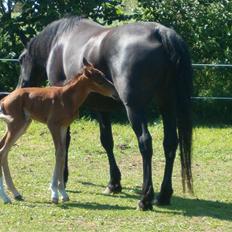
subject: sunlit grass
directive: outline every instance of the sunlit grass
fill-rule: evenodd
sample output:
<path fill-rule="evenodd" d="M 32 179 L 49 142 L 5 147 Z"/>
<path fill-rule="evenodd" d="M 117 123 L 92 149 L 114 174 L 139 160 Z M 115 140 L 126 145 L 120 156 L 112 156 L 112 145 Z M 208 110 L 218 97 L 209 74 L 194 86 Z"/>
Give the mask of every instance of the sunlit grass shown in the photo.
<path fill-rule="evenodd" d="M 148 212 L 135 211 L 139 199 L 138 190 L 142 183 L 142 165 L 136 139 L 129 125 L 113 124 L 113 131 L 115 142 L 115 154 L 122 173 L 123 193 L 107 197 L 102 193 L 108 181 L 108 163 L 107 158 L 99 140 L 99 130 L 97 122 L 85 119 L 81 119 L 72 125 L 72 140 L 70 148 L 70 179 L 67 187 L 71 201 L 64 204 L 53 205 L 49 202 L 50 194 L 48 188 L 54 166 L 54 150 L 51 137 L 46 127 L 41 124 L 33 123 L 24 136 L 18 141 L 9 154 L 10 165 L 14 181 L 19 191 L 23 194 L 25 201 L 21 202 L 13 201 L 12 205 L 5 205 L 0 201 L 0 231 L 109 231 L 232 231 L 232 225 L 232 139 L 232 127 L 222 128 L 213 127 L 209 128 L 198 127 L 194 129 L 193 166 L 195 196 L 186 195 L 182 193 L 179 156 L 176 160 L 173 177 L 174 194 L 171 206 L 165 207 L 154 206 L 154 211 Z M 162 180 L 164 164 L 164 158 L 162 148 L 162 124 L 149 124 L 153 140 L 154 155 L 153 160 L 153 179 L 155 191 L 158 192 Z M 1 121 L 0 128 L 0 136 L 4 134 L 5 126 Z"/>

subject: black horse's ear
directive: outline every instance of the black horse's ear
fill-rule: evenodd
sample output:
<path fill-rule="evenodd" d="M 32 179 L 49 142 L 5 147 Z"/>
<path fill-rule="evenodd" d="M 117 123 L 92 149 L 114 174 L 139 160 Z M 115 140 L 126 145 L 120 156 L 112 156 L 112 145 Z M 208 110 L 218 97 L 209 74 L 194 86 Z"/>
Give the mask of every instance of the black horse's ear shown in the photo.
<path fill-rule="evenodd" d="M 92 66 L 92 65 L 84 56 L 83 58 L 83 65 L 86 66 Z"/>

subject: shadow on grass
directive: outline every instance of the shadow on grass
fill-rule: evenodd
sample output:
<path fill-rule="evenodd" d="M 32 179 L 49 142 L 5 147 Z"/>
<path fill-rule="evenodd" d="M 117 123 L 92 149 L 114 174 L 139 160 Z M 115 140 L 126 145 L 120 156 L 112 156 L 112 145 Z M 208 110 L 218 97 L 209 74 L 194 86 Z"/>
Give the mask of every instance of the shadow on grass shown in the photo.
<path fill-rule="evenodd" d="M 88 194 L 92 194 L 100 196 L 104 196 L 112 198 L 120 198 L 131 199 L 135 199 L 139 200 L 141 193 L 141 187 L 137 186 L 133 187 L 134 188 L 123 187 L 123 191 L 119 193 L 111 194 L 104 194 L 103 192 L 106 187 L 103 185 L 96 184 L 91 182 L 82 182 L 78 181 L 83 185 L 88 186 L 93 186 L 98 188 L 102 190 L 99 190 L 99 193 L 93 192 L 89 192 L 88 190 Z M 73 190 L 69 189 L 66 189 L 67 193 L 80 193 L 80 191 Z M 126 193 L 129 192 L 131 193 Z"/>
<path fill-rule="evenodd" d="M 172 205 L 168 206 L 154 206 L 154 212 L 169 214 L 174 215 L 181 215 L 189 217 L 208 217 L 221 220 L 232 221 L 232 203 L 228 203 L 224 202 L 214 201 L 199 199 L 191 199 L 178 197 L 174 196 L 172 201 Z M 81 208 L 91 210 L 136 210 L 136 200 L 135 202 L 135 207 L 123 206 L 116 205 L 110 204 L 102 204 L 94 202 L 87 202 L 83 203 L 79 202 L 69 202 L 64 204 L 60 204 L 59 207 L 63 209 L 75 208 Z M 106 197 L 121 197 L 139 199 L 139 195 L 130 194 L 124 193 L 119 194 L 121 195 L 110 195 Z"/>
<path fill-rule="evenodd" d="M 154 206 L 154 212 L 171 214 L 174 215 L 183 215 L 189 217 L 209 217 L 221 220 L 232 221 L 232 202 L 224 202 L 208 200 L 200 199 L 184 198 L 176 196 L 172 196 L 172 204 L 168 206 Z M 123 206 L 107 204 L 101 204 L 94 202 L 80 203 L 82 202 L 68 202 L 64 204 L 59 204 L 58 207 L 65 209 L 73 208 L 73 207 L 86 209 L 93 210 L 135 210 L 136 206 L 136 202 L 140 199 L 141 195 L 141 186 L 136 186 L 132 188 L 124 187 L 123 188 L 124 191 L 118 194 L 105 195 L 105 197 L 111 197 L 113 203 L 113 198 L 134 199 L 135 201 L 135 207 Z M 96 184 L 89 182 L 79 182 L 82 184 L 88 186 L 93 186 L 103 189 L 106 187 L 103 185 Z M 67 192 L 78 193 L 80 191 L 68 190 Z M 97 193 L 95 192 L 90 194 L 99 195 L 104 195 L 103 193 Z M 158 194 L 156 192 L 156 197 Z"/>
<path fill-rule="evenodd" d="M 83 203 L 79 202 L 67 202 L 67 203 L 59 205 L 57 206 L 63 209 L 78 208 L 86 209 L 91 210 L 135 210 L 135 208 L 127 206 L 120 206 L 116 204 L 117 205 L 106 204 L 102 204 L 94 202 L 87 202 Z"/>
<path fill-rule="evenodd" d="M 208 217 L 221 220 L 232 221 L 232 202 L 225 202 L 215 201 L 200 199 L 194 199 L 184 198 L 173 196 L 172 200 L 172 204 L 168 206 L 154 206 L 154 212 L 162 214 L 178 215 L 182 215 L 188 217 Z M 112 202 L 115 197 L 131 198 L 135 199 L 134 207 L 127 206 L 129 205 L 122 206 L 115 204 L 105 204 L 94 202 L 67 202 L 63 204 L 61 202 L 56 206 L 62 209 L 79 208 L 90 210 L 101 210 L 99 211 L 108 210 L 135 210 L 137 205 L 135 204 L 140 197 L 140 195 L 135 193 L 131 194 L 125 193 L 123 192 L 118 195 L 106 195 L 106 197 L 112 197 Z M 50 207 L 53 204 L 50 202 L 33 202 L 33 206 L 35 208 L 34 203 L 39 204 L 46 205 Z"/>
<path fill-rule="evenodd" d="M 209 217 L 217 219 L 222 220 L 232 221 L 232 202 L 225 202 L 215 201 L 200 199 L 193 199 L 183 198 L 175 196 L 173 196 L 172 200 L 172 204 L 169 206 L 155 207 L 155 211 L 161 213 L 179 214 L 182 215 L 190 217 Z M 169 211 L 159 210 L 159 208 L 166 209 Z"/>

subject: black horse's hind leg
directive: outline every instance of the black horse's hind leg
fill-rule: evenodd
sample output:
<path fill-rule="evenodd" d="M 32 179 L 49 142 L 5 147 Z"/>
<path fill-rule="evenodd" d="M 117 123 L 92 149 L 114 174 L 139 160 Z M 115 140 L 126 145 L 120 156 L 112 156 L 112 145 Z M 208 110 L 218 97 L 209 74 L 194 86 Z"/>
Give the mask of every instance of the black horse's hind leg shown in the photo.
<path fill-rule="evenodd" d="M 69 173 L 68 168 L 68 152 L 71 138 L 70 133 L 70 127 L 68 127 L 66 137 L 66 149 L 65 162 L 64 175 L 63 173 L 64 177 L 64 181 L 65 185 L 65 187 L 68 181 L 68 177 Z"/>
<path fill-rule="evenodd" d="M 152 139 L 147 127 L 147 123 L 144 112 L 136 110 L 136 111 L 129 107 L 126 107 L 129 120 L 130 120 L 132 127 L 137 137 L 140 151 L 142 156 L 143 162 L 143 181 L 142 198 L 139 203 L 138 207 L 142 210 L 150 210 L 152 209 L 152 205 L 154 198 L 154 193 L 152 179 L 152 169 L 151 165 L 152 157 Z"/>
<path fill-rule="evenodd" d="M 121 192 L 122 189 L 120 181 L 121 181 L 121 174 L 116 162 L 114 155 L 113 150 L 114 143 L 113 142 L 112 131 L 109 113 L 105 112 L 99 112 L 98 116 L 99 116 L 100 133 L 100 137 L 101 143 L 104 148 L 106 151 L 108 158 L 110 169 L 110 180 L 106 189 L 105 193 L 117 193 Z"/>
<path fill-rule="evenodd" d="M 168 112 L 162 112 L 163 121 L 164 129 L 164 137 L 163 144 L 166 162 L 165 163 L 165 167 L 163 181 L 162 183 L 160 192 L 157 198 L 157 204 L 160 205 L 166 205 L 170 204 L 171 197 L 173 192 L 172 185 L 172 178 L 173 166 L 175 158 L 176 151 L 178 144 L 177 134 L 176 129 L 176 119 L 174 111 Z"/>

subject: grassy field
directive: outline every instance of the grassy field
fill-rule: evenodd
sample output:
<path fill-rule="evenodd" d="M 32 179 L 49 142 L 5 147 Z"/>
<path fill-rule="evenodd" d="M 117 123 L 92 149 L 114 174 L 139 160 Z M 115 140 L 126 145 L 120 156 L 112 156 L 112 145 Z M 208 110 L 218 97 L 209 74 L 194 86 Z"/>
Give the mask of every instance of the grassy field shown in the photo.
<path fill-rule="evenodd" d="M 0 201 L 0 231 L 124 231 L 232 231 L 232 127 L 196 127 L 194 131 L 193 166 L 195 196 L 182 193 L 179 156 L 176 160 L 173 178 L 174 194 L 171 206 L 165 207 L 154 206 L 154 210 L 147 212 L 135 211 L 139 197 L 138 192 L 142 179 L 142 170 L 141 159 L 134 134 L 128 125 L 113 124 L 113 130 L 115 141 L 115 154 L 122 173 L 123 193 L 106 197 L 102 193 L 108 181 L 108 162 L 104 151 L 99 142 L 99 131 L 97 122 L 86 119 L 82 119 L 72 125 L 72 140 L 70 150 L 70 180 L 67 187 L 70 198 L 70 202 L 63 204 L 54 205 L 49 202 L 50 198 L 49 184 L 51 177 L 54 161 L 54 150 L 51 138 L 46 127 L 37 123 L 33 123 L 26 133 L 12 149 L 9 155 L 9 161 L 15 184 L 26 200 L 22 202 L 13 201 L 12 205 L 5 205 Z M 154 140 L 153 177 L 155 191 L 158 192 L 162 178 L 164 165 L 164 158 L 162 148 L 162 124 L 150 124 L 150 130 Z M 5 125 L 0 123 L 0 136 L 4 133 Z"/>

